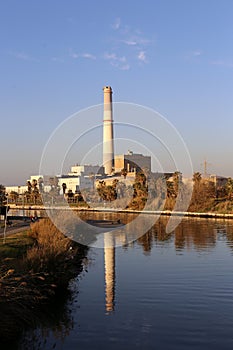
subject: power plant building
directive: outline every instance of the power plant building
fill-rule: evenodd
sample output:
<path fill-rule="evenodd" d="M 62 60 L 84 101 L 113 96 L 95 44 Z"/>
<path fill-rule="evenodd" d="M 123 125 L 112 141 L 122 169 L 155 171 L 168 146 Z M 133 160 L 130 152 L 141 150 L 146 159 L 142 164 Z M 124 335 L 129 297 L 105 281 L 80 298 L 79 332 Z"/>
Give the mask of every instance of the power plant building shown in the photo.
<path fill-rule="evenodd" d="M 84 165 L 79 165 L 79 164 L 71 167 L 71 172 L 67 174 L 69 175 L 76 176 L 81 176 L 81 175 L 85 176 L 89 176 L 93 175 L 97 176 L 100 175 L 104 175 L 104 168 L 103 166 L 86 164 Z"/>
<path fill-rule="evenodd" d="M 117 155 L 115 157 L 115 171 L 116 173 L 121 172 L 122 169 L 125 169 L 128 173 L 132 172 L 136 172 L 136 173 L 142 170 L 146 170 L 151 173 L 151 157 L 149 156 L 145 156 L 141 154 L 134 153 L 130 150 L 127 154 Z"/>

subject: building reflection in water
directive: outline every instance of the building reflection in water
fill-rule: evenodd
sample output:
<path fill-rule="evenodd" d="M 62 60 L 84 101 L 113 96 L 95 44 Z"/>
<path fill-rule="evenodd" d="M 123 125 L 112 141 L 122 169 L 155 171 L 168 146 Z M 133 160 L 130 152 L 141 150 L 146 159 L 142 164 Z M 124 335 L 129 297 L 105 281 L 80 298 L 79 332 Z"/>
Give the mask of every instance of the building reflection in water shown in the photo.
<path fill-rule="evenodd" d="M 106 233 L 104 237 L 104 254 L 105 276 L 105 308 L 107 313 L 114 311 L 115 297 L 115 251 L 114 238 L 112 234 Z"/>

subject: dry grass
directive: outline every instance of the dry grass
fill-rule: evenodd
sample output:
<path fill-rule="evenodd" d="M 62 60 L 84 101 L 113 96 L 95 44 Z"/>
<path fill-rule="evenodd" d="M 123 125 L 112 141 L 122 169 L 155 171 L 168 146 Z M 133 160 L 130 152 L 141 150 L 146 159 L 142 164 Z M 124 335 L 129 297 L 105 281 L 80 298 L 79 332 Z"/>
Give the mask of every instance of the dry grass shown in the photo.
<path fill-rule="evenodd" d="M 79 246 L 66 237 L 53 225 L 49 219 L 44 219 L 31 225 L 31 229 L 28 233 L 32 245 L 27 250 L 25 255 L 25 249 L 22 249 L 26 243 L 22 240 L 19 240 L 19 251 L 24 252 L 21 256 L 11 257 L 9 249 L 9 256 L 5 258 L 8 262 L 2 261 L 0 268 L 0 317 L 1 321 L 0 328 L 0 340 L 7 341 L 13 337 L 16 337 L 25 326 L 30 326 L 36 324 L 46 310 L 46 306 L 48 302 L 56 293 L 60 289 L 67 288 L 70 279 L 78 275 L 82 268 L 82 260 L 85 256 L 86 252 L 86 248 Z"/>
<path fill-rule="evenodd" d="M 27 251 L 25 262 L 29 265 L 30 268 L 37 272 L 42 271 L 53 271 L 57 269 L 57 266 L 71 258 L 71 253 L 73 256 L 74 251 L 70 249 L 72 245 L 72 241 L 68 238 L 63 235 L 49 219 L 44 219 L 31 225 L 31 229 L 29 235 L 36 240 L 36 244 L 32 248 Z"/>

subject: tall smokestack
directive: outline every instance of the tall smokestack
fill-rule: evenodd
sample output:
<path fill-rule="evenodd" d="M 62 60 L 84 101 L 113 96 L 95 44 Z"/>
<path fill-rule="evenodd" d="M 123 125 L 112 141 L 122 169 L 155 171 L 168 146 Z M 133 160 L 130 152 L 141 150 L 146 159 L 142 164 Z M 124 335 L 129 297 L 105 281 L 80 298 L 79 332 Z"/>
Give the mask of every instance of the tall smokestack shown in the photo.
<path fill-rule="evenodd" d="M 112 107 L 112 90 L 110 86 L 106 86 L 103 88 L 104 94 L 104 108 L 103 129 L 103 165 L 105 169 L 105 173 L 110 176 L 114 167 L 114 153 L 113 132 L 113 128 Z"/>

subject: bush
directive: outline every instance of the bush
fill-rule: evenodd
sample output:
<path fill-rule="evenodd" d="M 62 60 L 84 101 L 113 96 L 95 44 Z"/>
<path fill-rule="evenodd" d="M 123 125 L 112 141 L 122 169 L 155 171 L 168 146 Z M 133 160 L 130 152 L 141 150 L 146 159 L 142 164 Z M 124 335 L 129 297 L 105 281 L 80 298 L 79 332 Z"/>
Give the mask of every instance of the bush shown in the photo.
<path fill-rule="evenodd" d="M 35 239 L 35 244 L 32 248 L 27 251 L 26 257 L 26 261 L 31 269 L 35 272 L 44 271 L 52 272 L 56 272 L 57 268 L 62 264 L 69 260 L 74 253 L 78 251 L 76 247 L 75 252 L 72 246 L 72 241 L 68 238 L 63 235 L 49 219 L 43 219 L 38 222 L 31 224 L 31 229 L 29 233 L 30 236 Z"/>

